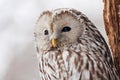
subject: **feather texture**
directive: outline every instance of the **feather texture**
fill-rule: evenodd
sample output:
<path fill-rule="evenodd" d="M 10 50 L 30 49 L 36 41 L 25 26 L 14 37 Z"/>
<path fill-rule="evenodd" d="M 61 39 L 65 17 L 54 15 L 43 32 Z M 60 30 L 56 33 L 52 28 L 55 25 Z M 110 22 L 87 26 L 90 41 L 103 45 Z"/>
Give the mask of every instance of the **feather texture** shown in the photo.
<path fill-rule="evenodd" d="M 74 9 L 70 9 L 64 8 L 66 9 L 57 9 L 53 11 L 51 11 L 43 12 L 43 13 L 39 18 L 37 24 L 36 28 L 35 26 L 35 31 L 36 45 L 39 57 L 38 56 L 39 60 L 40 78 L 42 80 L 119 80 L 119 78 L 117 74 L 116 69 L 114 65 L 110 51 L 104 39 L 93 23 L 83 14 L 80 12 Z M 57 47 L 52 47 L 51 42 L 51 36 L 55 38 L 58 42 L 57 43 Z M 69 32 L 64 32 L 66 33 L 61 32 L 61 29 L 65 26 L 69 26 L 71 27 L 71 31 Z M 42 34 L 42 31 L 44 31 L 44 28 L 48 30 L 50 34 L 45 37 L 43 36 L 46 36 Z M 52 32 L 51 30 L 52 28 Z"/>

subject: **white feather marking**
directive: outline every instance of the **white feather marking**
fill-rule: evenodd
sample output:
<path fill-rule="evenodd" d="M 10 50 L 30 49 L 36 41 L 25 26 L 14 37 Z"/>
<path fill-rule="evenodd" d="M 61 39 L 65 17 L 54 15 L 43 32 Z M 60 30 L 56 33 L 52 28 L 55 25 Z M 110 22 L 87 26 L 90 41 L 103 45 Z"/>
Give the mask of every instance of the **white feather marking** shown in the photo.
<path fill-rule="evenodd" d="M 90 80 L 90 71 L 86 70 L 83 70 L 82 76 L 82 80 Z"/>
<path fill-rule="evenodd" d="M 66 49 L 65 52 L 64 50 L 62 55 L 65 65 L 66 69 L 68 69 L 68 62 L 66 61 L 69 54 L 69 53 Z"/>

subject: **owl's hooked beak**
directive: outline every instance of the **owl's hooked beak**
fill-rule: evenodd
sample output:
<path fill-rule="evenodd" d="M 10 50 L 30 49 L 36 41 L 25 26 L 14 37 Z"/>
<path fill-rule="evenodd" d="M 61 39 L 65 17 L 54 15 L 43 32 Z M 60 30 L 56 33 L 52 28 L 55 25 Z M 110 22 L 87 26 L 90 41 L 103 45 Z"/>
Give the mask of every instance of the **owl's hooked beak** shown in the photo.
<path fill-rule="evenodd" d="M 52 42 L 52 47 L 57 47 L 57 40 L 54 38 L 52 38 L 51 44 Z"/>
<path fill-rule="evenodd" d="M 55 37 L 56 37 L 55 33 L 54 32 L 53 25 L 51 28 L 52 33 L 53 33 L 51 37 L 51 43 L 53 48 L 57 47 L 57 41 Z"/>

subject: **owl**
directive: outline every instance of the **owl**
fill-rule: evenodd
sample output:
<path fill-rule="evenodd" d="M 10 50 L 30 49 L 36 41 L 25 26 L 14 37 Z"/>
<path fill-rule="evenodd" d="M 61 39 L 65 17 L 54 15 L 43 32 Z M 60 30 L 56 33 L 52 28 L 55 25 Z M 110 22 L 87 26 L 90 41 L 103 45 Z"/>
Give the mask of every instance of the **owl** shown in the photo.
<path fill-rule="evenodd" d="M 41 14 L 36 24 L 35 29 L 35 42 L 39 63 L 40 80 L 120 80 L 116 71 L 116 69 L 114 65 L 110 51 L 104 39 L 98 30 L 92 22 L 82 13 L 81 12 L 74 9 L 64 8 L 59 8 L 61 9 L 57 9 L 50 11 L 46 11 Z"/>

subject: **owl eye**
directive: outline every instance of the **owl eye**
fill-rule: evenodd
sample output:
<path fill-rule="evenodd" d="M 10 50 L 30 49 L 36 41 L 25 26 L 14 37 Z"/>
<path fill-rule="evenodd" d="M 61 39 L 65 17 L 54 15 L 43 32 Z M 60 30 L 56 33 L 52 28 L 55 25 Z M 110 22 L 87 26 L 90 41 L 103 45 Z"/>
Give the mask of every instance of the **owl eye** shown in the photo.
<path fill-rule="evenodd" d="M 68 32 L 72 29 L 68 26 L 65 26 L 62 30 L 62 32 Z"/>
<path fill-rule="evenodd" d="M 45 30 L 44 33 L 44 35 L 48 35 L 49 34 L 48 30 Z"/>

